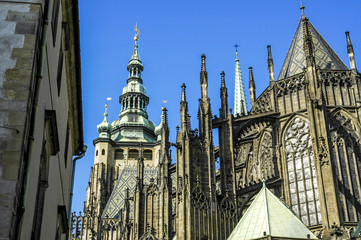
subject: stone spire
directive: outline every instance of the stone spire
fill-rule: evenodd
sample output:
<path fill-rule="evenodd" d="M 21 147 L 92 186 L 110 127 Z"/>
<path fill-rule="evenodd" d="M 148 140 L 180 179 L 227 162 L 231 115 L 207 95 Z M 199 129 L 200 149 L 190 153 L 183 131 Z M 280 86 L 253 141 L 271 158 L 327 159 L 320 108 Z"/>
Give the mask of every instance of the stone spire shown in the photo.
<path fill-rule="evenodd" d="M 256 89 L 254 79 L 253 72 L 253 68 L 251 67 L 249 67 L 249 86 L 250 94 L 251 106 L 252 108 L 256 99 Z"/>
<path fill-rule="evenodd" d="M 227 119 L 228 117 L 228 96 L 227 89 L 225 83 L 225 74 L 223 70 L 220 75 L 221 75 L 221 109 L 222 109 L 220 117 L 224 119 Z"/>
<path fill-rule="evenodd" d="M 345 32 L 347 41 L 347 49 L 349 57 L 350 62 L 350 66 L 351 70 L 355 71 L 356 72 L 357 72 L 355 60 L 353 46 L 351 42 L 350 35 L 349 37 L 349 32 L 347 32 L 349 31 Z"/>
<path fill-rule="evenodd" d="M 235 85 L 234 104 L 234 115 L 246 115 L 248 114 L 247 110 L 247 106 L 245 96 L 245 92 L 243 83 L 241 70 L 240 67 L 238 55 L 238 51 L 236 51 L 235 68 Z"/>
<path fill-rule="evenodd" d="M 182 89 L 181 99 L 180 106 L 181 124 L 181 129 L 182 131 L 186 131 L 190 130 L 189 118 L 188 111 L 188 104 L 186 100 L 186 86 L 184 82 L 181 87 Z"/>
<path fill-rule="evenodd" d="M 201 68 L 200 77 L 201 93 L 201 97 L 202 101 L 206 102 L 208 97 L 208 83 L 206 67 L 206 55 L 204 54 L 202 54 L 201 59 Z"/>
<path fill-rule="evenodd" d="M 273 57 L 272 59 L 271 46 L 269 45 L 267 46 L 268 52 L 268 68 L 269 72 L 270 84 L 273 84 L 275 81 L 274 70 Z"/>
<path fill-rule="evenodd" d="M 316 65 L 315 64 L 314 45 L 311 32 L 309 20 L 305 17 L 302 18 L 303 24 L 303 47 L 306 59 L 306 67 L 312 64 Z"/>

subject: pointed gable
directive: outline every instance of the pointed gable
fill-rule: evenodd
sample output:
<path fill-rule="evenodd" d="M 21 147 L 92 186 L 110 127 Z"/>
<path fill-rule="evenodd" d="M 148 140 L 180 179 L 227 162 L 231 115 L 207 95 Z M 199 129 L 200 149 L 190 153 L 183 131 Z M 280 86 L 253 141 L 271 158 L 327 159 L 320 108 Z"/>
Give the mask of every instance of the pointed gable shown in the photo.
<path fill-rule="evenodd" d="M 228 240 L 243 240 L 262 238 L 266 232 L 266 236 L 284 238 L 307 239 L 307 235 L 309 235 L 311 239 L 318 239 L 302 222 L 288 207 L 288 206 L 279 199 L 270 191 L 264 186 L 257 195 L 254 200 L 229 237 Z"/>
<path fill-rule="evenodd" d="M 306 59 L 303 47 L 303 23 L 304 25 L 303 19 L 301 19 L 284 62 L 278 78 L 278 80 L 282 79 L 301 73 L 306 66 Z M 348 70 L 347 67 L 323 38 L 320 34 L 311 23 L 309 23 L 310 29 L 312 36 L 314 47 L 315 58 L 317 66 L 322 69 L 339 70 Z"/>

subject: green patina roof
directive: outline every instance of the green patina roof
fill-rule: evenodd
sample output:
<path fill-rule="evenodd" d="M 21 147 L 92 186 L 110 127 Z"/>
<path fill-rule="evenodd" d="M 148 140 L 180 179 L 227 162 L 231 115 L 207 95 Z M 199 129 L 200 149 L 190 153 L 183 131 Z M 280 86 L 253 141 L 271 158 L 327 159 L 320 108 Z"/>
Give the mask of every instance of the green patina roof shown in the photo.
<path fill-rule="evenodd" d="M 279 75 L 278 79 L 282 79 L 301 73 L 306 66 L 306 59 L 303 47 L 303 28 L 304 23 L 302 18 L 295 33 L 295 34 L 283 65 Z M 312 36 L 315 58 L 317 66 L 322 69 L 337 70 L 348 70 L 347 66 L 346 66 L 333 50 L 320 34 L 310 22 L 309 24 L 310 28 L 310 32 Z"/>
<path fill-rule="evenodd" d="M 128 67 L 130 65 L 138 65 L 143 66 L 142 63 L 142 61 L 140 59 L 140 55 L 139 55 L 137 42 L 135 42 L 134 49 L 130 60 L 129 61 Z"/>
<path fill-rule="evenodd" d="M 260 238 L 264 237 L 264 233 L 265 231 L 267 236 L 286 238 L 307 239 L 308 233 L 312 239 L 318 239 L 289 208 L 288 206 L 279 199 L 270 191 L 264 186 L 257 195 L 254 200 L 229 237 L 228 240 L 238 239 L 239 240 L 244 239 L 244 240 Z"/>

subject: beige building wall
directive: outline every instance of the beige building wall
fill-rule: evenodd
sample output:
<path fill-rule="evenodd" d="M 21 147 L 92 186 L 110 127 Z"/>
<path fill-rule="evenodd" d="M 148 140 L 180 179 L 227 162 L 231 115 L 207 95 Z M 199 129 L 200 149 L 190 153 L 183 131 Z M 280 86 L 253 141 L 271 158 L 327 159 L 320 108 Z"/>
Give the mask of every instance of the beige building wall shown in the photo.
<path fill-rule="evenodd" d="M 81 92 L 79 35 L 78 14 L 77 4 L 67 0 L 56 0 L 52 1 L 30 0 L 22 1 L 8 0 L 0 2 L 0 56 L 1 60 L 0 75 L 0 239 L 65 239 L 68 225 L 67 221 L 69 208 L 69 194 L 71 178 L 72 157 L 81 153 L 83 146 Z M 73 9 L 73 11 L 63 11 L 63 9 Z"/>

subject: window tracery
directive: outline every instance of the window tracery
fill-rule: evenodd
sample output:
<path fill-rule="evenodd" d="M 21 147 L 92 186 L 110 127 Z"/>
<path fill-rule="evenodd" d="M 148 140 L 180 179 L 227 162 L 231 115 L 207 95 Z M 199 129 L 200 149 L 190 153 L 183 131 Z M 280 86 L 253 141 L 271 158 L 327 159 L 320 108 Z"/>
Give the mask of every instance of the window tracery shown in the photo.
<path fill-rule="evenodd" d="M 319 202 L 315 163 L 312 149 L 312 145 L 310 133 L 309 124 L 299 117 L 295 117 L 290 123 L 285 132 L 285 137 L 284 142 L 285 148 L 286 160 L 291 202 L 290 205 L 292 209 L 303 221 L 308 226 L 316 225 L 321 223 L 320 202 Z"/>
<path fill-rule="evenodd" d="M 332 114 L 330 118 L 330 124 L 332 147 L 331 149 L 332 153 L 332 158 L 331 160 L 334 166 L 337 179 L 337 183 L 339 191 L 338 191 L 343 217 L 346 221 L 358 221 L 361 217 L 361 212 L 360 193 L 358 183 L 359 183 L 361 166 L 359 159 L 360 154 L 359 139 L 357 132 L 358 132 L 358 128 L 346 111 L 341 111 Z"/>

